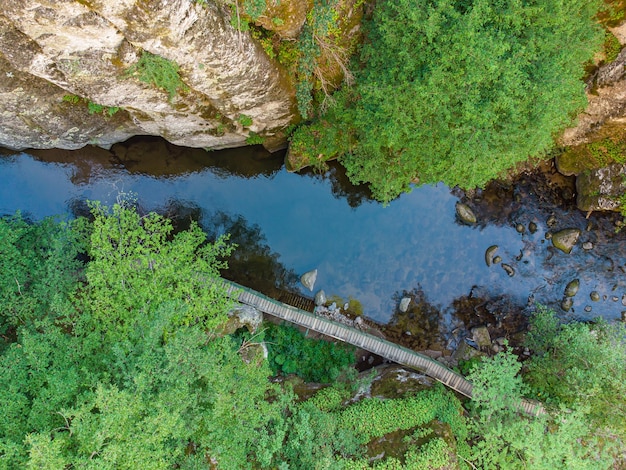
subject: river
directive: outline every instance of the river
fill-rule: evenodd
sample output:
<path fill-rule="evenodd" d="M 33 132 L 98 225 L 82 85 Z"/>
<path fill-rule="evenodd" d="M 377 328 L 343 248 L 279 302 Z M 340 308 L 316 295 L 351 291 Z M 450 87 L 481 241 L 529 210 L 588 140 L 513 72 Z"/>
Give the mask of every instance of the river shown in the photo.
<path fill-rule="evenodd" d="M 498 185 L 472 199 L 462 199 L 478 214 L 478 223 L 471 226 L 459 222 L 454 205 L 465 196 L 442 185 L 418 187 L 385 207 L 369 199 L 366 188 L 350 186 L 337 165 L 325 175 L 288 173 L 282 166 L 282 154 L 271 155 L 257 147 L 213 152 L 176 147 L 159 139 L 143 138 L 114 146 L 111 151 L 88 147 L 79 151 L 3 151 L 0 158 L 0 214 L 11 214 L 19 210 L 36 220 L 51 215 L 85 213 L 85 200 L 99 200 L 111 205 L 123 194 L 136 198 L 142 210 L 158 210 L 183 219 L 196 218 L 212 236 L 232 231 L 234 241 L 242 245 L 235 257 L 233 278 L 245 284 L 253 280 L 282 284 L 310 295 L 297 281 L 299 275 L 314 268 L 319 269 L 315 290 L 322 289 L 328 294 L 360 301 L 365 315 L 381 323 L 391 320 L 403 295 L 420 293 L 422 300 L 438 310 L 442 326 L 454 324 L 454 303 L 472 296 L 507 298 L 510 304 L 525 306 L 530 298 L 554 307 L 566 318 L 619 318 L 625 306 L 626 237 L 612 232 L 613 215 L 592 214 L 588 219 L 573 206 L 555 207 L 531 185 Z M 547 231 L 573 227 L 583 230 L 580 240 L 570 255 L 554 249 L 545 236 Z M 579 278 L 580 289 L 569 312 L 562 311 L 559 306 L 566 284 Z M 485 251 L 491 245 L 498 245 L 497 254 L 516 271 L 510 277 L 500 265 L 486 266 Z M 601 300 L 591 301 L 590 292 L 597 291 Z M 586 240 L 594 245 L 589 251 L 581 247 Z M 528 228 L 533 221 L 538 229 L 532 234 Z M 547 225 L 550 215 L 554 215 L 552 228 Z M 524 225 L 523 234 L 516 230 L 517 224 Z"/>

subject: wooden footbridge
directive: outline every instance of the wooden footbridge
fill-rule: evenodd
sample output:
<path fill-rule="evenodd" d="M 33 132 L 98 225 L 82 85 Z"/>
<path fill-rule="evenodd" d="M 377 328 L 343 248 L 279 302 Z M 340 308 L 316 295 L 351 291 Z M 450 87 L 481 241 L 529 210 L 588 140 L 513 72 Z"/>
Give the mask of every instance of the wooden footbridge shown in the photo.
<path fill-rule="evenodd" d="M 230 297 L 239 302 L 253 307 L 262 312 L 336 339 L 353 345 L 371 352 L 396 363 L 415 369 L 437 380 L 450 388 L 467 397 L 472 398 L 472 384 L 463 376 L 455 372 L 429 357 L 352 327 L 322 317 L 275 300 L 260 293 L 230 281 L 225 280 L 225 286 Z M 520 405 L 521 410 L 528 414 L 535 415 L 545 412 L 540 403 L 524 400 Z"/>

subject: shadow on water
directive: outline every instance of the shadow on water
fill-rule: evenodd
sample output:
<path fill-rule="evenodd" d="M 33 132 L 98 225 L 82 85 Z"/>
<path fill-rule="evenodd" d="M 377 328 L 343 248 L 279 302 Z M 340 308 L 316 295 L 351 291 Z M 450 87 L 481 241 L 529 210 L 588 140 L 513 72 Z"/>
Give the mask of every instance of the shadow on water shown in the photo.
<path fill-rule="evenodd" d="M 271 177 L 283 167 L 284 153 L 270 153 L 261 146 L 249 147 L 245 153 L 238 149 L 229 149 L 218 151 L 212 151 L 177 146 L 157 137 L 142 136 L 133 138 L 125 142 L 115 144 L 108 150 L 97 147 L 89 146 L 76 150 L 49 149 L 43 150 L 31 149 L 27 152 L 42 162 L 70 164 L 75 168 L 72 178 L 73 184 L 89 184 L 92 178 L 100 177 L 103 170 L 122 169 L 131 174 L 144 175 L 156 178 L 171 178 L 208 170 L 218 177 L 225 178 L 231 177 L 250 178 L 261 176 Z"/>
<path fill-rule="evenodd" d="M 225 234 L 229 234 L 229 241 L 237 246 L 234 252 L 228 259 L 228 269 L 223 272 L 224 277 L 275 298 L 279 297 L 281 292 L 299 293 L 298 285 L 299 277 L 292 269 L 288 269 L 279 261 L 280 255 L 272 250 L 268 244 L 260 226 L 256 224 L 249 224 L 242 215 L 230 215 L 219 210 L 203 219 L 202 226 L 208 234 L 209 238 L 214 240 Z"/>

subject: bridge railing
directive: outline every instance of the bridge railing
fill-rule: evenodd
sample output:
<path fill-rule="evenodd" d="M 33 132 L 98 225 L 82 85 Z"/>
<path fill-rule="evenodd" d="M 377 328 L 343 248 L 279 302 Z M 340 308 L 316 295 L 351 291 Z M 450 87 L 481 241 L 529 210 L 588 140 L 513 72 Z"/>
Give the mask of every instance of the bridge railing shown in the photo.
<path fill-rule="evenodd" d="M 379 337 L 370 334 L 352 327 L 297 308 L 271 298 L 263 294 L 231 281 L 224 280 L 224 284 L 229 296 L 245 304 L 250 305 L 265 313 L 269 314 L 344 342 L 349 343 L 395 362 L 421 371 L 452 389 L 466 396 L 471 398 L 473 386 L 465 377 L 429 357 Z M 541 403 L 523 399 L 519 405 L 520 409 L 528 414 L 535 415 L 545 413 Z"/>

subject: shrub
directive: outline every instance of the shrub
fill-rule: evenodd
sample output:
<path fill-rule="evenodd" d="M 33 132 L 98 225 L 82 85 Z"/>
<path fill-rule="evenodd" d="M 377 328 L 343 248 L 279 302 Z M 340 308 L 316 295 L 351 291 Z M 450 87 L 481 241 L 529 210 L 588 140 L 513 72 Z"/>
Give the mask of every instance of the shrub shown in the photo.
<path fill-rule="evenodd" d="M 179 66 L 174 62 L 160 56 L 143 50 L 139 61 L 128 68 L 124 75 L 128 77 L 135 77 L 147 84 L 162 89 L 167 92 L 170 100 L 178 93 L 188 91 L 188 88 L 182 80 L 179 74 Z"/>
<path fill-rule="evenodd" d="M 354 348 L 342 343 L 337 344 L 321 340 L 316 340 L 304 337 L 294 326 L 278 326 L 270 324 L 265 333 L 265 340 L 268 346 L 270 367 L 275 374 L 288 374 L 295 373 L 306 381 L 329 383 L 335 381 L 343 370 L 351 366 L 354 361 Z"/>

